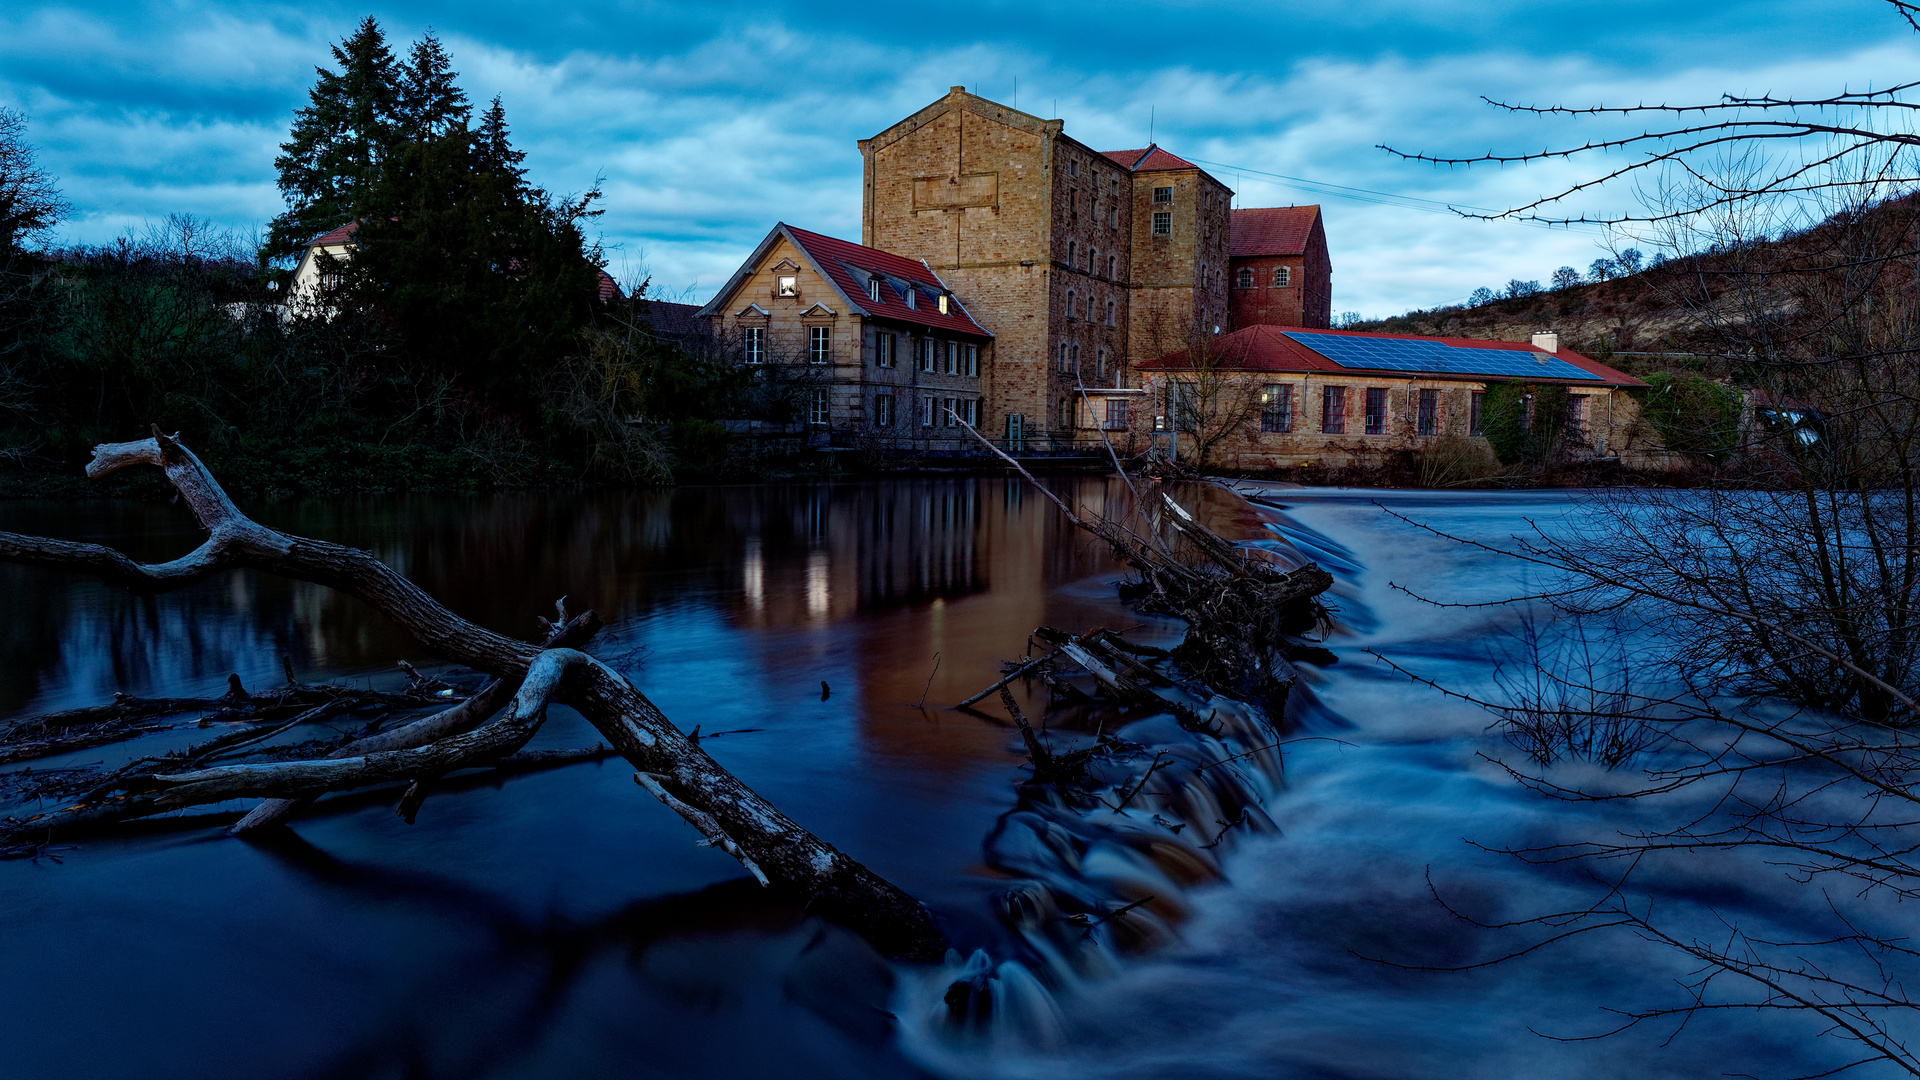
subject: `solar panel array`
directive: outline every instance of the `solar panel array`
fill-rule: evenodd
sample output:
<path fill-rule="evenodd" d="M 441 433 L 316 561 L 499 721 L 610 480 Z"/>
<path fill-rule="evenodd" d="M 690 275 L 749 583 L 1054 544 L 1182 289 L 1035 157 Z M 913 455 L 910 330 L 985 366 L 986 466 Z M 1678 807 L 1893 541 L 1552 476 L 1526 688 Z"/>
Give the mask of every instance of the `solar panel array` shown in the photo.
<path fill-rule="evenodd" d="M 1601 377 L 1566 361 L 1537 350 L 1529 351 L 1457 347 L 1434 341 L 1387 338 L 1352 337 L 1322 333 L 1283 331 L 1286 336 L 1343 367 L 1442 374 L 1603 381 Z"/>

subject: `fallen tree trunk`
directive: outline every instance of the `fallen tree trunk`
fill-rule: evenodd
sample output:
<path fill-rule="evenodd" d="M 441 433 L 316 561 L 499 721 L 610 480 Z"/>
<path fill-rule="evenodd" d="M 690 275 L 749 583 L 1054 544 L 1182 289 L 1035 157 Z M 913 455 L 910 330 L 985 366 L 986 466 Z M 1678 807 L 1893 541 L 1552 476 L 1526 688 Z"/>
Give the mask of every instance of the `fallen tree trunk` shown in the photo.
<path fill-rule="evenodd" d="M 157 430 L 151 439 L 98 446 L 86 472 L 94 479 L 137 464 L 159 466 L 210 535 L 193 553 L 166 563 L 146 565 L 104 546 L 0 532 L 0 560 L 88 573 L 143 596 L 179 588 L 226 569 L 249 568 L 322 584 L 360 598 L 392 620 L 435 656 L 521 684 L 502 714 L 462 734 L 447 735 L 420 746 L 360 753 L 352 757 L 218 768 L 183 774 L 130 778 L 112 806 L 76 807 L 66 822 L 121 818 L 249 795 L 289 799 L 398 779 L 425 779 L 515 752 L 538 728 L 550 700 L 572 706 L 645 776 L 648 790 L 702 830 L 705 842 L 724 848 L 770 886 L 813 912 L 853 928 L 890 956 L 931 961 L 944 952 L 944 940 L 924 905 L 801 827 L 736 779 L 679 730 L 632 683 L 586 654 L 513 640 L 458 617 L 365 550 L 275 532 L 245 517 L 189 449 Z M 43 820 L 15 826 L 22 836 L 58 827 Z"/>

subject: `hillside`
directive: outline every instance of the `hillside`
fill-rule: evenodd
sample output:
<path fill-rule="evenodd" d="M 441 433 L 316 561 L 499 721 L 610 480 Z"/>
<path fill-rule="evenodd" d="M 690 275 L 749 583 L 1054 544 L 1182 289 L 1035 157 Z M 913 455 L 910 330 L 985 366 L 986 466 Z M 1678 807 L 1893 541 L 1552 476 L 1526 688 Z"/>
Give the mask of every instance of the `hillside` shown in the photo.
<path fill-rule="evenodd" d="M 1920 248 L 1920 194 L 1881 202 L 1862 212 L 1834 215 L 1813 226 L 1759 239 L 1703 243 L 1700 250 L 1623 277 L 1468 306 L 1437 308 L 1353 324 L 1350 329 L 1526 342 L 1534 331 L 1557 330 L 1562 344 L 1636 375 L 1683 368 L 1739 380 L 1731 357 L 1758 356 L 1790 360 L 1887 353 L 1887 341 L 1853 340 L 1863 332 L 1850 316 L 1865 306 L 1885 311 L 1889 300 L 1907 301 L 1914 287 L 1916 248 Z"/>

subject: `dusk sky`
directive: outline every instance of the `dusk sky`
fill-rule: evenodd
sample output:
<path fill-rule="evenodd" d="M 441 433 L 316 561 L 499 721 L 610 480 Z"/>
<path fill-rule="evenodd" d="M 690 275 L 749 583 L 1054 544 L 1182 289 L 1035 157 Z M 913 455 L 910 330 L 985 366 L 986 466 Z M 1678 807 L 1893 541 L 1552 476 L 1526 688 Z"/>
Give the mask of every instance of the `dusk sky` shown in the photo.
<path fill-rule="evenodd" d="M 606 213 L 598 222 L 615 276 L 630 282 L 650 273 L 655 297 L 705 301 L 776 220 L 858 240 L 860 158 L 854 144 L 960 84 L 1037 115 L 1064 118 L 1067 133 L 1101 150 L 1160 143 L 1202 164 L 1235 191 L 1238 206 L 1323 203 L 1334 266 L 1334 309 L 1376 316 L 1461 300 L 1477 286 L 1548 277 L 1562 263 L 1583 268 L 1604 253 L 1602 233 L 1458 219 L 1444 206 L 1502 208 L 1591 169 L 1592 165 L 1444 171 L 1392 159 L 1377 142 L 1442 153 L 1529 149 L 1609 129 L 1597 124 L 1547 123 L 1490 109 L 1478 96 L 1568 105 L 1713 98 L 1722 92 L 1827 93 L 1905 81 L 1920 71 L 1920 41 L 1886 4 L 1858 0 L 1732 3 L 1154 3 L 790 4 L 784 3 L 342 4 L 325 1 L 294 6 L 240 4 L 14 3 L 0 10 L 0 102 L 30 115 L 29 137 L 77 210 L 61 239 L 99 242 L 176 211 L 249 232 L 282 209 L 271 161 L 329 48 L 369 12 L 382 21 L 398 53 L 430 25 L 443 39 L 474 102 L 500 94 L 535 181 L 564 193 L 604 180 Z M 1577 203 L 1574 210 L 1618 210 L 1632 199 L 1626 190 Z M 1280 177 L 1381 193 L 1342 198 Z"/>

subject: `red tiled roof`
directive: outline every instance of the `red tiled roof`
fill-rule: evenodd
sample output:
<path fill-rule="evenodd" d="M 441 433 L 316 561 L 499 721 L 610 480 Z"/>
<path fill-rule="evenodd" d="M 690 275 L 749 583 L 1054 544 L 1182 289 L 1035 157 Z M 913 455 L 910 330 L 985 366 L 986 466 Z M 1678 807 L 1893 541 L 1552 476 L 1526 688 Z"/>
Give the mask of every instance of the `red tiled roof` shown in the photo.
<path fill-rule="evenodd" d="M 1230 257 L 1303 255 L 1314 223 L 1320 216 L 1319 204 L 1301 206 L 1262 208 L 1239 208 L 1231 210 Z"/>
<path fill-rule="evenodd" d="M 309 246 L 330 245 L 340 244 L 349 240 L 358 229 L 359 222 L 355 220 L 346 223 L 310 241 Z"/>
<path fill-rule="evenodd" d="M 938 310 L 937 297 L 946 290 L 944 284 L 925 264 L 887 252 L 782 224 L 776 225 L 813 259 L 815 269 L 829 277 L 849 301 L 870 316 L 980 337 L 991 337 L 954 298 L 944 316 Z M 867 293 L 867 282 L 874 273 L 882 276 L 881 299 L 875 300 Z M 915 308 L 907 307 L 902 291 L 910 286 L 920 291 Z"/>
<path fill-rule="evenodd" d="M 1549 356 L 1593 373 L 1609 386 L 1644 387 L 1643 381 L 1565 348 L 1550 354 L 1527 343 L 1444 337 L 1323 330 L 1255 325 L 1215 338 L 1211 346 L 1218 368 L 1237 371 L 1304 373 L 1337 373 L 1405 380 L 1411 378 L 1476 381 L 1511 378 L 1507 375 L 1393 371 L 1377 371 L 1340 365 L 1287 336 L 1285 331 L 1364 338 L 1381 338 L 1435 342 L 1459 348 L 1511 351 Z M 1178 370 L 1189 366 L 1185 350 L 1137 366 L 1144 370 Z M 1585 386 L 1584 381 L 1541 378 L 1538 382 Z"/>
<path fill-rule="evenodd" d="M 619 298 L 623 295 L 616 281 L 602 268 L 597 271 L 598 281 L 598 298 L 601 303 L 606 303 Z"/>
<path fill-rule="evenodd" d="M 1160 148 L 1156 144 L 1142 149 L 1107 151 L 1100 153 L 1131 172 L 1185 169 L 1195 169 L 1199 167 Z"/>

